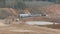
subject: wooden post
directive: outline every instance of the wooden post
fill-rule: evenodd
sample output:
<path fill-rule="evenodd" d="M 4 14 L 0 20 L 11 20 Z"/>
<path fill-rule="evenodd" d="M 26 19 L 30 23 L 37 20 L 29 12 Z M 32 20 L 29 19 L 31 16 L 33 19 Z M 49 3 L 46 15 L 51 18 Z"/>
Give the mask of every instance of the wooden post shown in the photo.
<path fill-rule="evenodd" d="M 54 27 L 55 26 L 55 22 L 53 22 Z"/>
<path fill-rule="evenodd" d="M 53 29 L 55 26 L 55 20 L 53 23 Z"/>

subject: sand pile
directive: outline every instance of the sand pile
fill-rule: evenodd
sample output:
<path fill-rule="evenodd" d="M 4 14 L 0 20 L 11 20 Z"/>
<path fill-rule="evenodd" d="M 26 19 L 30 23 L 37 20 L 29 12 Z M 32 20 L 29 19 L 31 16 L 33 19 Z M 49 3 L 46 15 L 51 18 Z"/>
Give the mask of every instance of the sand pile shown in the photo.
<path fill-rule="evenodd" d="M 0 22 L 0 26 L 8 26 L 5 24 Z"/>
<path fill-rule="evenodd" d="M 35 34 L 60 34 L 60 30 L 56 29 L 54 29 L 43 27 L 34 26 L 28 25 L 15 25 L 11 27 L 17 27 L 13 29 L 9 29 L 10 32 L 16 32 L 14 33 L 18 32 L 20 34 L 21 32 L 24 33 L 29 33 L 30 34 L 30 32 L 34 33 Z"/>

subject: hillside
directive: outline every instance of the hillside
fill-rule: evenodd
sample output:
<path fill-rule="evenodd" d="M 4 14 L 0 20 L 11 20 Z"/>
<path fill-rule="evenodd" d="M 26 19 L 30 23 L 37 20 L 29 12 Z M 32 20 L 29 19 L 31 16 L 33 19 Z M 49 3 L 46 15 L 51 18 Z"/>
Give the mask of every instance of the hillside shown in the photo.
<path fill-rule="evenodd" d="M 41 10 L 47 14 L 51 14 L 57 16 L 55 15 L 59 16 L 60 14 L 60 5 L 58 4 L 53 4 L 55 5 L 46 6 L 48 7 L 43 7 Z"/>
<path fill-rule="evenodd" d="M 42 7 L 45 7 L 50 5 L 54 5 L 56 3 L 44 1 L 30 1 L 32 2 L 27 1 L 23 2 L 25 3 L 28 8 L 29 11 L 31 11 L 29 12 L 33 14 L 40 13 L 38 14 L 43 13 L 39 10 L 42 9 Z"/>
<path fill-rule="evenodd" d="M 15 9 L 9 8 L 0 8 L 0 18 L 6 18 L 8 16 L 17 15 L 17 11 Z"/>

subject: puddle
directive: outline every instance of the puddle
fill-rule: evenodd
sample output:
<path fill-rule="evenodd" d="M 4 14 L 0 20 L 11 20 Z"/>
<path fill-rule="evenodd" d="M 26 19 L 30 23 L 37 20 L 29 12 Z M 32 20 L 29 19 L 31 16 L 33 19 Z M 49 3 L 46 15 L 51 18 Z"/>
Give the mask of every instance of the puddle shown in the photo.
<path fill-rule="evenodd" d="M 53 24 L 53 22 L 41 21 L 27 21 L 26 24 L 31 25 L 49 25 Z M 58 24 L 60 23 L 56 23 L 54 24 Z"/>

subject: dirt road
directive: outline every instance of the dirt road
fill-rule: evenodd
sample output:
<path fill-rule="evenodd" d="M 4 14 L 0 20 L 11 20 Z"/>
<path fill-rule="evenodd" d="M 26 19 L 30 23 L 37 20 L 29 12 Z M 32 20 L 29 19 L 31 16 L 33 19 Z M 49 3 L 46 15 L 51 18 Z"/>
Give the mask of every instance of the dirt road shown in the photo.
<path fill-rule="evenodd" d="M 11 24 L 13 25 L 5 26 L 0 26 L 0 34 L 60 34 L 60 29 L 53 29 L 45 27 L 34 26 L 30 25 L 22 24 Z M 1 21 L 2 21 L 2 20 L 1 19 Z M 3 23 L 2 22 L 2 24 L 3 24 Z M 6 24 L 5 23 L 5 25 L 6 25 Z"/>
<path fill-rule="evenodd" d="M 28 25 L 24 25 L 18 24 L 20 25 L 11 25 L 7 27 L 0 27 L 0 34 L 60 34 L 60 30 L 52 29 L 44 27 L 32 26 Z"/>

